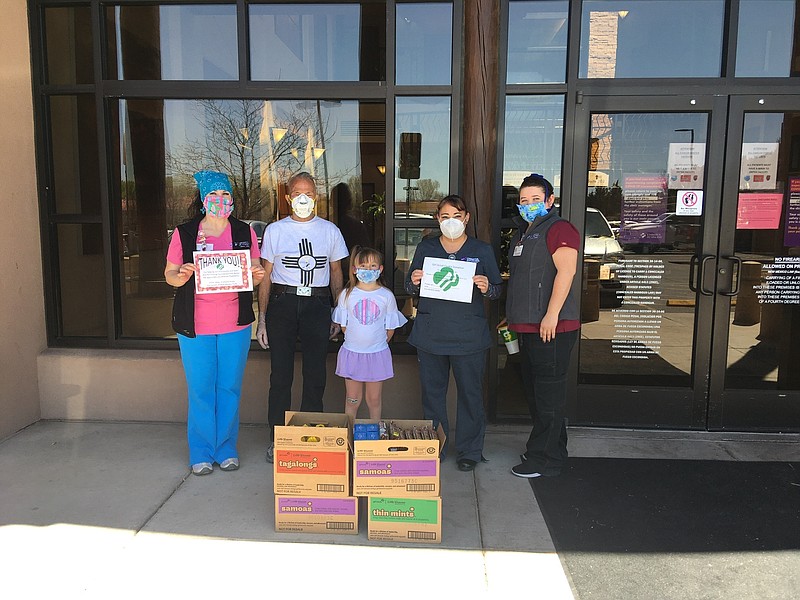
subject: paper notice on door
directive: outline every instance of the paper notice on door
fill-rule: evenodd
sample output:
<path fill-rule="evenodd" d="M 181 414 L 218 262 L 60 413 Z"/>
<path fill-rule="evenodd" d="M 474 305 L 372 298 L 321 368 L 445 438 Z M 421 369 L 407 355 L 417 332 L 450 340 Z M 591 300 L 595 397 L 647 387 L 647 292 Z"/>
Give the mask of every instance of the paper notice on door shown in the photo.
<path fill-rule="evenodd" d="M 704 187 L 705 153 L 706 143 L 670 143 L 668 158 L 668 189 L 697 189 Z"/>
<path fill-rule="evenodd" d="M 739 195 L 736 229 L 762 229 L 767 230 L 779 228 L 783 199 L 783 194 L 750 193 Z"/>
<path fill-rule="evenodd" d="M 676 204 L 676 214 L 680 216 L 701 216 L 703 203 L 703 191 L 699 190 L 680 190 L 677 195 Z"/>
<path fill-rule="evenodd" d="M 779 143 L 768 143 L 742 143 L 742 149 L 739 190 L 748 190 L 765 189 L 772 190 L 776 188 L 776 178 L 779 148 Z"/>

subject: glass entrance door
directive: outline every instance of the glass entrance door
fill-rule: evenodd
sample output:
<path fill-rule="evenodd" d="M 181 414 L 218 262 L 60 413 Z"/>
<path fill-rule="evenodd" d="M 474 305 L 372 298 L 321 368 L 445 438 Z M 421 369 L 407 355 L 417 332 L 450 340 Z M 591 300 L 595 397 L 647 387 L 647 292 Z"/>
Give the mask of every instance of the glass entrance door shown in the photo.
<path fill-rule="evenodd" d="M 569 411 L 574 424 L 726 430 L 800 431 L 800 100 L 793 96 L 711 98 L 587 97 L 577 110 L 573 190 L 562 211 L 584 234 L 582 273 L 582 329 L 577 358 L 576 388 Z"/>
<path fill-rule="evenodd" d="M 800 100 L 795 97 L 765 96 L 732 97 L 728 130 L 719 259 L 716 278 L 714 337 L 708 425 L 711 429 L 800 431 Z"/>
<path fill-rule="evenodd" d="M 713 264 L 718 241 L 720 173 L 722 139 L 712 120 L 725 115 L 726 106 L 715 98 L 622 98 L 588 97 L 579 105 L 576 137 L 575 178 L 568 218 L 584 233 L 582 283 L 582 325 L 577 364 L 577 389 L 572 421 L 584 424 L 692 428 L 705 428 L 706 422 L 714 298 Z"/>

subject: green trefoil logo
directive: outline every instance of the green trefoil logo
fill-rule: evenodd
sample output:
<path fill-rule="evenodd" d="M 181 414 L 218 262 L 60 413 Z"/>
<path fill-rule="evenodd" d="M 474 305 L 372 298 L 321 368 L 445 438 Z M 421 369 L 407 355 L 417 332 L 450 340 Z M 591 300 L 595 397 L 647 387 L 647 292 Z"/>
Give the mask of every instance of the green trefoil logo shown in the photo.
<path fill-rule="evenodd" d="M 433 278 L 434 283 L 440 287 L 443 291 L 447 291 L 459 284 L 459 278 L 458 276 L 451 267 L 444 267 L 436 273 L 434 273 Z"/>

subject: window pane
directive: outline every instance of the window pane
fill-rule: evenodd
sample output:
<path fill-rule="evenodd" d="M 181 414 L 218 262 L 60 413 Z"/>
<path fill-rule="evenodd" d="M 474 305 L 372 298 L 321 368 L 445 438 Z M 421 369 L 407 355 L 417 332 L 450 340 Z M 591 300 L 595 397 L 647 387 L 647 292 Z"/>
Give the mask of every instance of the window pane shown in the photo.
<path fill-rule="evenodd" d="M 741 150 L 736 228 L 734 242 L 736 256 L 743 261 L 740 268 L 740 287 L 736 303 L 731 303 L 728 321 L 729 332 L 725 389 L 800 390 L 800 373 L 797 368 L 800 344 L 795 325 L 800 321 L 800 293 L 797 288 L 800 277 L 800 153 L 800 112 L 745 113 Z"/>
<path fill-rule="evenodd" d="M 449 193 L 450 125 L 450 97 L 405 97 L 396 99 L 395 132 L 396 163 L 395 178 L 395 218 L 429 217 L 434 214 L 438 201 Z"/>
<path fill-rule="evenodd" d="M 423 238 L 430 236 L 438 237 L 440 233 L 437 223 L 432 222 L 430 227 L 424 228 L 394 228 L 394 245 L 395 255 L 392 274 L 390 277 L 388 260 L 384 266 L 385 280 L 388 286 L 392 286 L 400 310 L 410 321 L 402 330 L 398 330 L 393 338 L 394 341 L 406 341 L 413 323 L 412 317 L 414 310 L 413 298 L 405 292 L 404 283 L 417 246 Z"/>
<path fill-rule="evenodd" d="M 109 6 L 106 10 L 107 29 L 108 77 L 112 79 L 139 80 L 229 80 L 238 78 L 237 31 L 236 5 L 130 6 Z"/>
<path fill-rule="evenodd" d="M 588 150 L 590 161 L 584 220 L 583 276 L 581 309 L 580 382 L 594 384 L 661 386 L 690 386 L 694 334 L 696 327 L 696 293 L 689 289 L 690 258 L 703 255 L 702 232 L 704 215 L 683 214 L 679 197 L 686 192 L 696 197 L 704 191 L 706 149 L 709 114 L 697 113 L 592 113 Z"/>
<path fill-rule="evenodd" d="M 565 81 L 569 2 L 565 1 L 511 2 L 509 8 L 507 83 L 511 84 L 524 83 L 560 83 Z"/>
<path fill-rule="evenodd" d="M 298 4 L 254 5 L 250 8 L 250 29 L 251 75 L 253 80 L 320 81 L 368 81 L 385 80 L 385 5 L 368 3 L 363 5 L 355 4 L 332 4 L 326 5 Z"/>
<path fill-rule="evenodd" d="M 67 336 L 105 336 L 107 332 L 106 291 L 105 287 L 106 277 L 104 261 L 103 233 L 101 224 L 59 224 L 56 229 L 59 265 L 61 326 L 60 335 Z"/>
<path fill-rule="evenodd" d="M 447 85 L 451 83 L 452 33 L 452 5 L 448 3 L 398 4 L 396 11 L 396 84 L 401 85 Z"/>
<path fill-rule="evenodd" d="M 92 54 L 92 34 L 90 8 L 86 7 L 62 7 L 45 9 L 45 39 L 47 64 L 46 71 L 46 83 L 55 85 L 85 84 L 94 82 Z"/>
<path fill-rule="evenodd" d="M 80 95 L 78 96 L 54 96 L 49 98 L 50 120 L 50 130 L 52 145 L 52 189 L 57 213 L 65 214 L 101 215 L 99 181 L 97 173 L 99 167 L 97 141 L 95 104 L 93 95 Z"/>
<path fill-rule="evenodd" d="M 505 139 L 503 151 L 503 202 L 502 217 L 507 218 L 517 215 L 516 202 L 517 190 L 523 179 L 532 172 L 544 175 L 553 185 L 556 196 L 560 197 L 561 166 L 563 137 L 564 98 L 560 95 L 548 96 L 508 96 L 506 100 L 505 129 Z"/>
<path fill-rule="evenodd" d="M 800 49 L 794 40 L 800 40 L 800 23 L 795 22 L 796 0 L 742 0 L 740 4 L 736 59 L 736 76 L 745 77 L 783 77 L 800 75 Z M 791 69 L 794 62 L 795 68 Z"/>
<path fill-rule="evenodd" d="M 294 172 L 307 171 L 318 180 L 317 214 L 339 225 L 348 245 L 372 245 L 384 250 L 383 225 L 384 176 L 378 168 L 385 160 L 385 105 L 352 101 L 302 100 L 147 100 L 131 99 L 120 101 L 115 114 L 118 125 L 115 143 L 121 188 L 118 202 L 123 269 L 125 276 L 123 300 L 123 335 L 135 337 L 160 337 L 172 335 L 169 318 L 173 291 L 164 281 L 163 274 L 169 237 L 176 226 L 187 220 L 195 192 L 192 174 L 204 167 L 229 173 L 234 190 L 235 216 L 250 221 L 259 236 L 268 222 L 288 215 L 285 182 Z"/>
<path fill-rule="evenodd" d="M 580 62 L 580 78 L 713 77 L 720 76 L 722 40 L 725 4 L 724 0 L 587 0 L 583 2 L 582 15 Z"/>

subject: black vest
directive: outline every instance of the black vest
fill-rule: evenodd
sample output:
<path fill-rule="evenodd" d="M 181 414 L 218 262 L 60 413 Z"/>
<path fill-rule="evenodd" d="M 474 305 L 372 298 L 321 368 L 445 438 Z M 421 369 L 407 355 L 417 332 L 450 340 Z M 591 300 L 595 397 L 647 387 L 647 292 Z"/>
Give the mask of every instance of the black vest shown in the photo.
<path fill-rule="evenodd" d="M 193 274 L 182 287 L 176 288 L 173 307 L 172 326 L 175 332 L 192 338 L 196 336 L 194 319 L 195 303 L 195 283 Z M 193 253 L 196 249 L 198 231 L 202 217 L 198 217 L 190 221 L 178 226 L 175 231 L 180 235 L 183 255 L 183 263 L 193 263 Z M 249 225 L 230 216 L 229 221 L 231 226 L 232 244 L 233 249 L 251 249 L 251 230 Z M 236 325 L 243 326 L 251 323 L 256 319 L 252 307 L 253 295 L 251 291 L 238 293 L 239 313 Z"/>
<path fill-rule="evenodd" d="M 520 231 L 513 239 L 509 249 L 509 260 L 510 274 L 507 291 L 506 317 L 509 324 L 539 324 L 547 311 L 557 270 L 554 262 L 546 243 L 546 236 L 551 226 L 562 219 L 555 210 L 551 210 L 546 216 L 536 219 L 529 229 L 521 229 L 528 224 L 514 219 L 521 226 Z M 559 320 L 579 320 L 578 304 L 571 288 L 559 315 Z M 521 256 L 514 256 L 514 249 L 522 238 L 523 250 Z"/>

